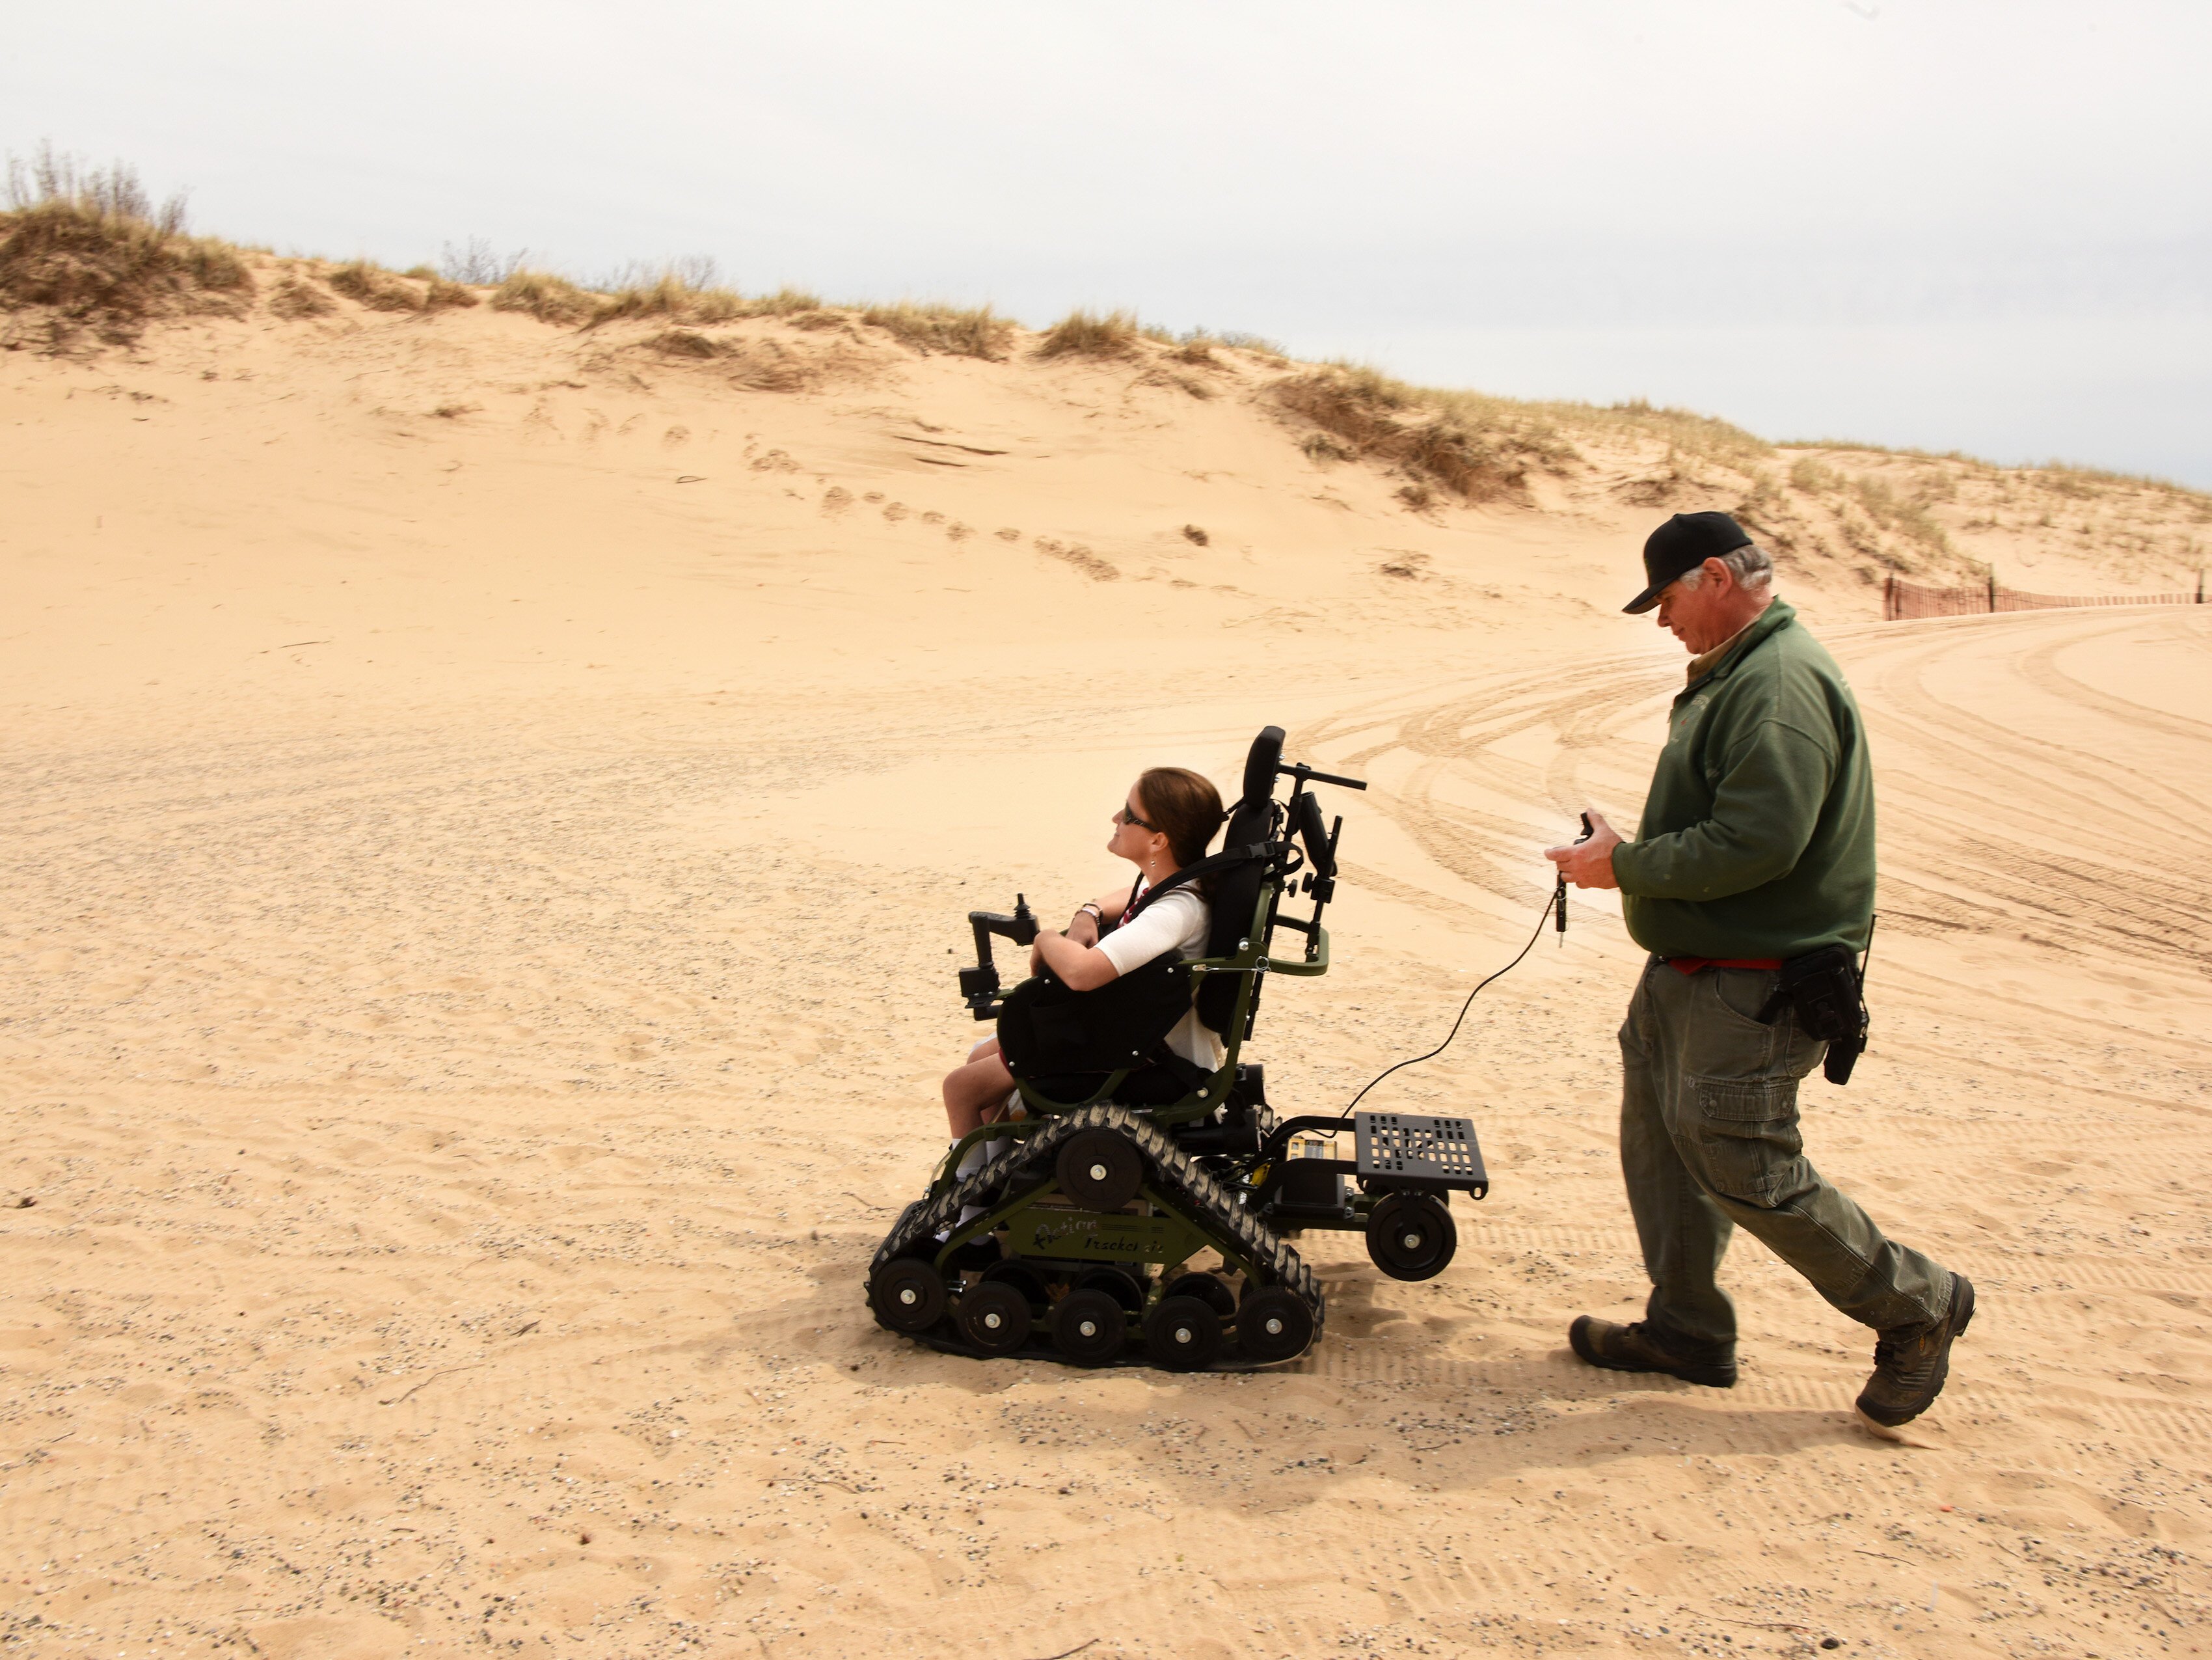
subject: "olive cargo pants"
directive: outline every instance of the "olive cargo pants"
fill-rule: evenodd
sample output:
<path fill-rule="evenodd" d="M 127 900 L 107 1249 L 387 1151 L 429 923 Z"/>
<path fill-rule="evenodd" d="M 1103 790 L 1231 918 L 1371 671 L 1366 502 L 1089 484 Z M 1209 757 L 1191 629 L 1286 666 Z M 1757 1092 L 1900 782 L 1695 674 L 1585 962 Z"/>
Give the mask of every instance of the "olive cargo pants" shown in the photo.
<path fill-rule="evenodd" d="M 1800 1080 L 1820 1061 L 1826 1044 L 1802 1033 L 1790 1008 L 1765 1025 L 1754 1018 L 1779 980 L 1771 970 L 1708 968 L 1688 976 L 1654 958 L 1645 967 L 1620 1034 L 1625 1072 L 1620 1153 L 1651 1290 L 1646 1320 L 1698 1348 L 1732 1349 L 1737 1332 L 1733 1303 L 1715 1280 L 1735 1226 L 1742 1225 L 1804 1277 L 1838 1310 L 1876 1329 L 1922 1323 L 1946 1314 L 1954 1276 L 1923 1254 L 1890 1241 L 1861 1207 L 1826 1181 L 1803 1155 L 1797 1098 Z"/>

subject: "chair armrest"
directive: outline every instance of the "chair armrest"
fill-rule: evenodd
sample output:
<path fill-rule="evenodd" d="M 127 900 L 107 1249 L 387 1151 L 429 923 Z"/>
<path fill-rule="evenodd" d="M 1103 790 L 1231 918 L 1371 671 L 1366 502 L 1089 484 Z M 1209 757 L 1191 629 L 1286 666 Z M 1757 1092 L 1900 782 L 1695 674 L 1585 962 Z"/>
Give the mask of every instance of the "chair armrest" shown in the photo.
<path fill-rule="evenodd" d="M 1270 973 L 1298 976 L 1316 976 L 1328 973 L 1330 959 L 1329 937 L 1326 929 L 1316 927 L 1303 959 L 1270 958 L 1266 964 Z"/>

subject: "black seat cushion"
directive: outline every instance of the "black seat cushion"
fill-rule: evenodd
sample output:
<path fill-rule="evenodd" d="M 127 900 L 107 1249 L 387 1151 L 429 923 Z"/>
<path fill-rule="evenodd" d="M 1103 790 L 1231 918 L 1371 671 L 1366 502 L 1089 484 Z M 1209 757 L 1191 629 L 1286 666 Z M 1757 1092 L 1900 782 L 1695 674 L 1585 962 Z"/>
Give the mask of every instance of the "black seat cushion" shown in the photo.
<path fill-rule="evenodd" d="M 1192 1092 L 1188 1085 L 1167 1067 L 1155 1065 L 1139 1068 L 1131 1073 L 1112 1098 L 1117 1104 L 1131 1106 L 1160 1107 L 1176 1104 Z M 1097 1073 L 1060 1074 L 1030 1080 L 1032 1087 L 1050 1101 L 1071 1104 L 1087 1101 L 1103 1085 L 1110 1073 Z"/>

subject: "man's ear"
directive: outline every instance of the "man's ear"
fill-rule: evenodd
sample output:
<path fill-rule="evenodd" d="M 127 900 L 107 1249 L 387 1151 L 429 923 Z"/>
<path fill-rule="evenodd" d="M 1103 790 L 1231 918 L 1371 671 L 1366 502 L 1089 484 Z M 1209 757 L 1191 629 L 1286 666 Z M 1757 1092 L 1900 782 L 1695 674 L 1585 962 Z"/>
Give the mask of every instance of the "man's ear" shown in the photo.
<path fill-rule="evenodd" d="M 1719 557 L 1708 557 L 1701 566 L 1705 581 L 1708 584 L 1720 583 L 1723 591 L 1736 586 L 1734 572 Z"/>

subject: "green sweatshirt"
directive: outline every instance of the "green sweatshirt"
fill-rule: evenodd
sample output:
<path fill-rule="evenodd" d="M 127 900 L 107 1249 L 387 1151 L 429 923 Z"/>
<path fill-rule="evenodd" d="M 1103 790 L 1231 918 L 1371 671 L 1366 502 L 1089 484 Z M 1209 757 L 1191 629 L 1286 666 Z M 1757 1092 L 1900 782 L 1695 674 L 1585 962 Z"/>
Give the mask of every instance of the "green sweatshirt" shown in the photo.
<path fill-rule="evenodd" d="M 1717 664 L 1677 696 L 1635 842 L 1615 848 L 1612 858 L 1631 937 L 1658 956 L 1789 959 L 1831 943 L 1863 952 L 1869 942 L 1875 882 L 1875 809 L 1864 727 L 1854 699 L 1832 658 L 1777 599 L 1753 623 Z"/>

